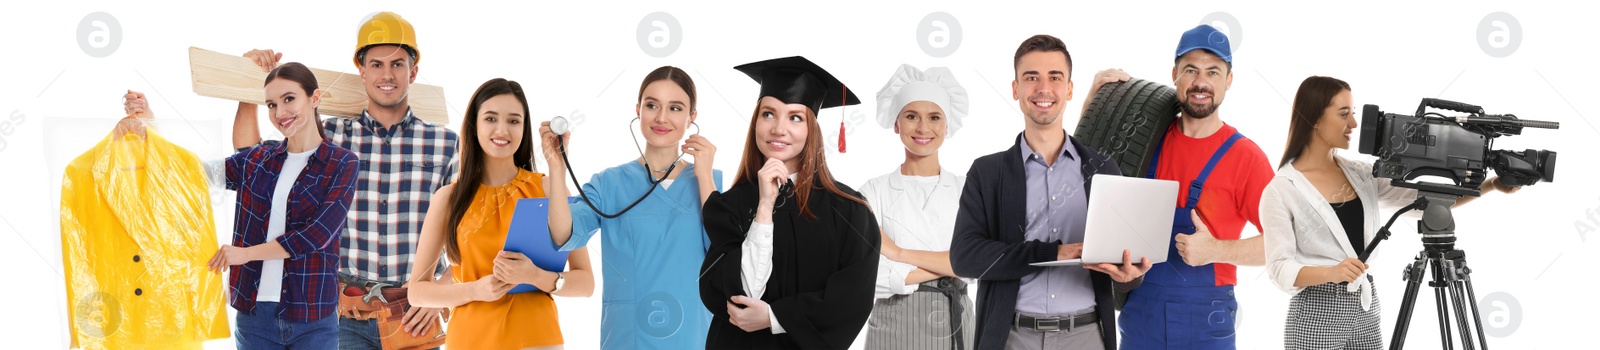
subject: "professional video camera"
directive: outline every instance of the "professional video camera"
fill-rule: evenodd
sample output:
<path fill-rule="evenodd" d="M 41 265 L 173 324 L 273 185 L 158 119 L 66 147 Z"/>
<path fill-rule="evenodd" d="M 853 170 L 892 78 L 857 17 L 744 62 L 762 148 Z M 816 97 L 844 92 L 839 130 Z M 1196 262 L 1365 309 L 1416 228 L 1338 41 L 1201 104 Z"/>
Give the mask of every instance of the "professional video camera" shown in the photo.
<path fill-rule="evenodd" d="M 1403 275 L 1407 283 L 1391 345 L 1396 350 L 1403 348 L 1419 290 L 1425 271 L 1432 269 L 1430 286 L 1434 289 L 1441 337 L 1446 348 L 1453 348 L 1449 323 L 1452 309 L 1463 348 L 1474 349 L 1473 342 L 1487 346 L 1464 252 L 1455 248 L 1455 224 L 1451 208 L 1463 196 L 1478 196 L 1488 168 L 1493 168 L 1504 186 L 1522 186 L 1552 181 L 1557 152 L 1530 149 L 1519 152 L 1491 149 L 1493 139 L 1500 136 L 1519 135 L 1524 127 L 1556 129 L 1560 125 L 1554 122 L 1522 120 L 1511 114 L 1487 115 L 1481 107 L 1453 101 L 1424 98 L 1414 115 L 1384 113 L 1375 105 L 1364 105 L 1359 152 L 1379 157 L 1373 167 L 1373 176 L 1390 179 L 1392 186 L 1418 189 L 1417 198 L 1412 204 L 1396 212 L 1358 255 L 1365 262 L 1380 242 L 1390 237 L 1390 228 L 1401 214 L 1414 210 L 1423 211 L 1417 230 L 1425 247 L 1405 269 Z M 1437 176 L 1452 180 L 1449 184 L 1414 181 L 1420 176 Z M 1466 116 L 1449 117 L 1426 110 L 1432 108 L 1468 113 Z"/>
<path fill-rule="evenodd" d="M 1530 149 L 1519 152 L 1491 149 L 1493 139 L 1500 136 L 1519 135 L 1524 127 L 1556 129 L 1560 126 L 1554 122 L 1522 120 L 1511 114 L 1497 115 L 1486 114 L 1480 106 L 1425 97 L 1414 115 L 1384 113 L 1375 105 L 1364 105 L 1359 152 L 1380 157 L 1373 165 L 1373 176 L 1394 179 L 1394 185 L 1447 194 L 1477 196 L 1479 185 L 1485 180 L 1486 168 L 1495 169 L 1501 183 L 1510 186 L 1526 186 L 1541 181 L 1552 182 L 1557 152 Z M 1444 177 L 1454 182 L 1448 185 L 1423 182 L 1409 183 L 1418 177 L 1428 175 Z M 1426 110 L 1430 107 L 1470 114 L 1466 116 L 1450 117 Z"/>

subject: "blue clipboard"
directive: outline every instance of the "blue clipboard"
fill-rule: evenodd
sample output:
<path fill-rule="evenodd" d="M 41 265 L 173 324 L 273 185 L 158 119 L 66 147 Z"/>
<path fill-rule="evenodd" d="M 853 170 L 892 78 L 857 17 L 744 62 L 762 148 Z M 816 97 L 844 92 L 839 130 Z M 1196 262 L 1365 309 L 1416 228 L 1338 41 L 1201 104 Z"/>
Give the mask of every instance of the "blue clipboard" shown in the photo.
<path fill-rule="evenodd" d="M 524 198 L 517 200 L 512 220 L 507 233 L 503 250 L 522 253 L 530 259 L 537 267 L 549 271 L 565 271 L 569 252 L 559 251 L 559 247 L 554 244 L 548 225 L 549 215 L 549 200 L 545 198 Z M 540 291 L 537 287 L 529 284 L 522 284 L 513 288 L 508 294 L 522 293 Z M 571 197 L 567 200 L 571 204 Z"/>

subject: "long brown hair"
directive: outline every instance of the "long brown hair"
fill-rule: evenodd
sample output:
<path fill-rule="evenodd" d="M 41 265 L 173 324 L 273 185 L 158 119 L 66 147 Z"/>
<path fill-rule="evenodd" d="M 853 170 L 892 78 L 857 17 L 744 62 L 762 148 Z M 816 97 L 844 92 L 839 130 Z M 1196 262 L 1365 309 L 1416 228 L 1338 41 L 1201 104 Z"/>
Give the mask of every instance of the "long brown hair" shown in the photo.
<path fill-rule="evenodd" d="M 1280 161 L 1280 168 L 1294 160 L 1305 148 L 1309 143 L 1314 127 L 1323 115 L 1326 109 L 1332 102 L 1332 98 L 1341 92 L 1351 90 L 1349 84 L 1344 81 L 1335 78 L 1323 76 L 1312 76 L 1305 79 L 1299 87 L 1292 105 L 1289 136 L 1285 151 Z"/>
<path fill-rule="evenodd" d="M 486 155 L 477 138 L 477 123 L 481 105 L 491 98 L 508 94 L 512 95 L 522 104 L 523 126 L 523 135 L 512 160 L 517 168 L 529 171 L 534 171 L 532 138 L 536 136 L 532 131 L 531 124 L 528 120 L 529 108 L 527 99 L 519 83 L 501 78 L 494 78 L 482 84 L 473 95 L 462 124 L 459 153 L 458 157 L 460 172 L 455 182 L 455 189 L 447 200 L 452 205 L 445 229 L 447 236 L 445 247 L 447 256 L 454 265 L 461 261 L 460 252 L 457 242 L 458 234 L 457 229 L 483 181 Z"/>
<path fill-rule="evenodd" d="M 264 80 L 263 86 L 268 84 L 277 79 L 285 79 L 297 83 L 303 90 L 308 100 L 314 92 L 319 89 L 319 85 L 314 73 L 309 68 L 298 62 L 287 62 L 273 69 L 269 72 Z M 314 119 L 319 139 L 325 135 L 321 118 L 318 108 L 313 108 Z"/>
<path fill-rule="evenodd" d="M 828 192 L 864 205 L 868 205 L 863 199 L 847 194 L 837 187 L 826 162 L 824 148 L 822 144 L 822 132 L 816 118 L 816 112 L 807 107 L 805 116 L 808 133 L 804 146 L 798 157 L 799 169 L 790 169 L 798 172 L 794 187 L 795 196 L 800 209 L 800 214 L 808 219 L 817 219 L 808 207 L 809 197 L 814 186 L 819 185 Z M 768 157 L 760 152 L 755 136 L 756 130 L 756 118 L 760 118 L 761 111 L 759 105 L 752 117 L 748 130 L 740 167 L 733 187 L 745 182 L 758 183 L 757 173 L 765 164 Z"/>

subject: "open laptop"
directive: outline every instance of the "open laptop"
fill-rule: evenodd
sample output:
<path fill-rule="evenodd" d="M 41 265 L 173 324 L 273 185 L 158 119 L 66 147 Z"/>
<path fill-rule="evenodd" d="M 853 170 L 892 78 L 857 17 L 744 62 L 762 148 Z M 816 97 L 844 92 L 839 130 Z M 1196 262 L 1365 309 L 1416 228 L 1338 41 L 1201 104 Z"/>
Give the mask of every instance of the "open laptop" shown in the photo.
<path fill-rule="evenodd" d="M 1178 192 L 1178 184 L 1174 181 L 1098 174 L 1093 176 L 1086 219 L 1086 227 L 1081 258 L 1030 264 L 1036 266 L 1071 266 L 1104 263 L 1121 264 L 1123 250 L 1129 250 L 1133 262 L 1137 263 L 1141 257 L 1148 257 L 1152 264 L 1166 261 L 1171 238 L 1174 205 Z"/>

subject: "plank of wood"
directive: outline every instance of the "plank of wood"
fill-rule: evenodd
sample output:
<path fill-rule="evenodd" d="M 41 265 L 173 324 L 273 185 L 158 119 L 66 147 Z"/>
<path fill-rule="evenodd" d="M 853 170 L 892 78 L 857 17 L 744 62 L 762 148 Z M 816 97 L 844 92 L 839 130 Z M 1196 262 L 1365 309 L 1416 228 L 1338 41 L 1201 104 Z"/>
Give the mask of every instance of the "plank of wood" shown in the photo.
<path fill-rule="evenodd" d="M 266 73 L 249 59 L 243 57 L 193 47 L 189 49 L 193 89 L 197 95 L 258 104 L 263 102 L 265 94 L 263 84 Z M 342 117 L 358 117 L 367 106 L 367 97 L 359 75 L 312 68 L 322 92 L 320 114 Z M 412 83 L 409 87 L 408 101 L 413 112 L 418 118 L 433 124 L 448 125 L 449 120 L 442 87 Z"/>

